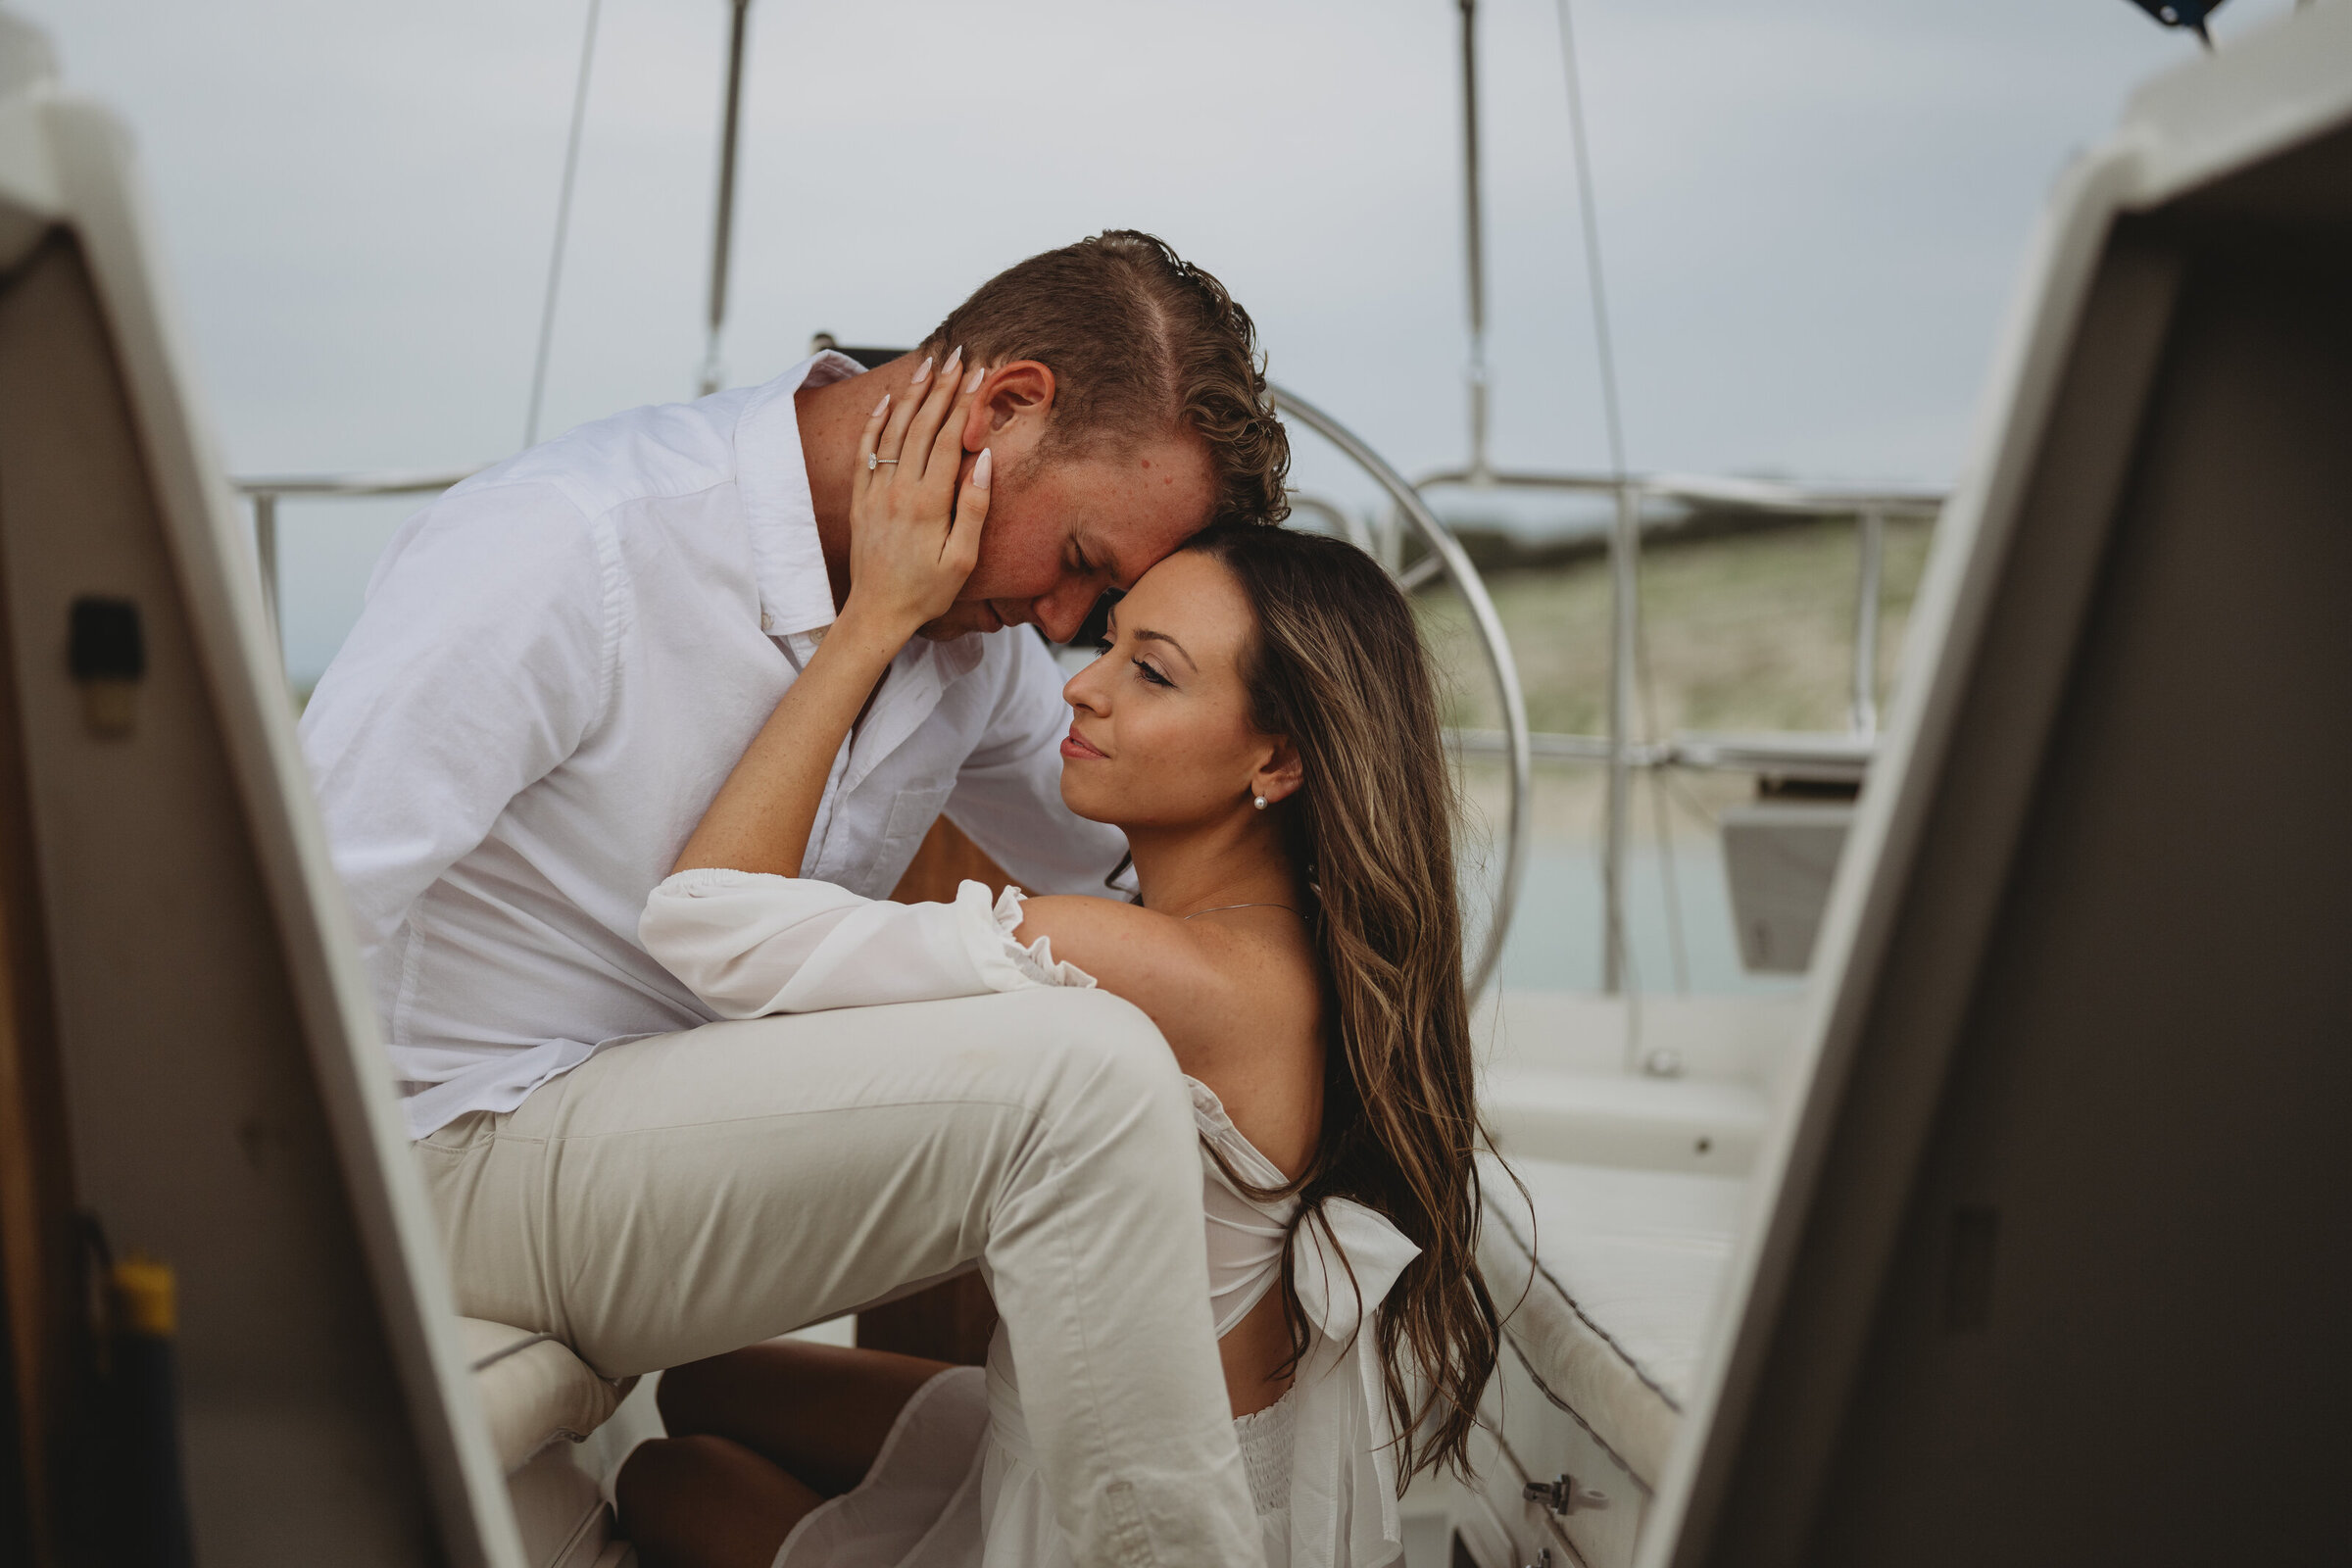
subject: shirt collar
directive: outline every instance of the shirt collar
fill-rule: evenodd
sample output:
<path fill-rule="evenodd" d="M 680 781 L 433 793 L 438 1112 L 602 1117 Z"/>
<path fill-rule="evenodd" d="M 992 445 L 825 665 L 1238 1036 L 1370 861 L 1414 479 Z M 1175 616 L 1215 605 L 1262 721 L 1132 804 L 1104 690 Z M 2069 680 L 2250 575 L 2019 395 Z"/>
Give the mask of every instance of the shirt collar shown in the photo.
<path fill-rule="evenodd" d="M 816 522 L 793 396 L 804 386 L 822 386 L 862 373 L 862 366 L 830 349 L 803 361 L 752 392 L 743 405 L 733 432 L 739 494 L 747 521 L 764 631 L 777 635 L 810 631 L 831 624 L 836 613 Z"/>

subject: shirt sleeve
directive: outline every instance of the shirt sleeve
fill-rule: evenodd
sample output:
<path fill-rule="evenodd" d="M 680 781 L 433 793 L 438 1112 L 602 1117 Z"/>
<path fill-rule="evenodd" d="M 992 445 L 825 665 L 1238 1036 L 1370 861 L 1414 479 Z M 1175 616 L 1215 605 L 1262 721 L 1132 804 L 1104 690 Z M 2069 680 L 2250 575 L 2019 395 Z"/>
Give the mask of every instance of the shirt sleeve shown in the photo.
<path fill-rule="evenodd" d="M 618 562 L 610 532 L 550 487 L 520 484 L 455 491 L 409 521 L 386 550 L 354 628 L 306 707 L 300 730 L 336 865 L 351 900 L 363 952 L 386 1006 L 397 984 L 400 934 L 416 902 L 452 864 L 479 844 L 514 798 L 571 755 L 605 710 L 611 689 Z"/>
<path fill-rule="evenodd" d="M 1072 964 L 1054 961 L 1046 937 L 1024 948 L 1015 938 L 1023 894 L 1011 887 L 992 903 L 985 884 L 964 880 L 954 903 L 902 904 L 867 899 L 824 881 L 723 869 L 694 869 L 673 874 L 652 891 L 641 918 L 638 936 L 647 950 L 720 1017 L 734 1019 L 836 1007 L 943 1000 L 1042 986 L 1095 987 L 1094 979 Z"/>
<path fill-rule="evenodd" d="M 1068 731 L 1071 711 L 1061 696 L 1063 677 L 1032 628 L 1014 627 L 992 635 L 992 642 L 1011 645 L 1004 654 L 990 650 L 1001 687 L 979 745 L 963 762 L 945 813 L 1016 882 L 1042 893 L 1110 896 L 1104 880 L 1117 868 L 1128 848 L 1120 830 L 1076 816 L 1061 801 L 1059 741 Z"/>

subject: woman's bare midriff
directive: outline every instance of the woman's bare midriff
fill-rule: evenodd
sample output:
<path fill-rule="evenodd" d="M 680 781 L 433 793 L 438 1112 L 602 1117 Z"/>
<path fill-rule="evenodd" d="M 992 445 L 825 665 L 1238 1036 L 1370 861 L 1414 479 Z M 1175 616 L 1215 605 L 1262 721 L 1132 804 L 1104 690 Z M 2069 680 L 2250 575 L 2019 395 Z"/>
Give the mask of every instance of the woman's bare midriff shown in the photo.
<path fill-rule="evenodd" d="M 1287 1369 L 1276 1375 L 1293 1354 L 1293 1345 L 1283 1311 L 1283 1291 L 1278 1283 L 1218 1344 L 1233 1415 L 1237 1418 L 1259 1411 L 1277 1402 L 1294 1381 Z"/>

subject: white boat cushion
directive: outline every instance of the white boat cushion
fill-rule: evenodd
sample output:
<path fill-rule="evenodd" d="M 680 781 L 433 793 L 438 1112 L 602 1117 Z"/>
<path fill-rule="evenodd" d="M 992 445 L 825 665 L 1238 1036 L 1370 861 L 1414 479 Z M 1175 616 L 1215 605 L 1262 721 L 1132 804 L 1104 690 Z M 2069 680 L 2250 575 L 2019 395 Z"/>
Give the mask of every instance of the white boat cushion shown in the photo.
<path fill-rule="evenodd" d="M 1480 1247 L 1481 1267 L 1515 1348 L 1539 1384 L 1645 1483 L 1653 1486 L 1665 1462 L 1723 1275 L 1741 1205 L 1743 1178 L 1516 1159 L 1511 1164 L 1528 1189 L 1527 1199 L 1492 1164 L 1484 1171 L 1488 1210 Z"/>
<path fill-rule="evenodd" d="M 570 1445 L 544 1446 L 536 1456 L 507 1476 L 507 1491 L 523 1547 L 523 1562 L 530 1568 L 613 1568 L 622 1556 L 614 1542 L 614 1521 L 597 1477 L 577 1464 Z"/>
<path fill-rule="evenodd" d="M 503 1470 L 511 1475 L 557 1439 L 578 1442 L 594 1432 L 612 1413 L 636 1380 L 613 1383 L 600 1377 L 560 1342 L 547 1335 L 485 1320 L 462 1317 L 457 1321 Z"/>

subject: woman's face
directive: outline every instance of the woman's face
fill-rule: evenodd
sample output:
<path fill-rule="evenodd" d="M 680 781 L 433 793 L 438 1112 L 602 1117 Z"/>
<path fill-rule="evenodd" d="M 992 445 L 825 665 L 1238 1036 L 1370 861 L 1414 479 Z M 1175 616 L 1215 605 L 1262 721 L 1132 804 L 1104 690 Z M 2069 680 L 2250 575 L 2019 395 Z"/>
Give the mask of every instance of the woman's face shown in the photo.
<path fill-rule="evenodd" d="M 1150 569 L 1112 610 L 1103 654 L 1065 685 L 1064 696 L 1074 710 L 1070 733 L 1062 742 L 1061 797 L 1077 815 L 1126 828 L 1178 828 L 1197 825 L 1250 807 L 1253 779 L 1276 752 L 1279 743 L 1253 729 L 1240 663 L 1255 624 L 1246 596 L 1225 566 L 1205 555 L 1181 551 Z"/>

